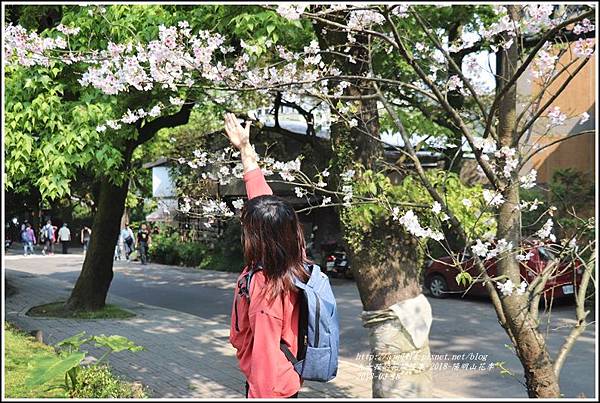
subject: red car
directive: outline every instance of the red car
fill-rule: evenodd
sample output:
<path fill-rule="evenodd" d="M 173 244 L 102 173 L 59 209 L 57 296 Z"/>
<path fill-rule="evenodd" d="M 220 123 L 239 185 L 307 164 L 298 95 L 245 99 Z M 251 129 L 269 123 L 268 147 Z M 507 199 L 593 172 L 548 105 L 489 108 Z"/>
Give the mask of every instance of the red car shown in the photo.
<path fill-rule="evenodd" d="M 489 295 L 481 280 L 468 285 L 459 285 L 456 280 L 456 276 L 460 272 L 449 255 L 436 260 L 427 262 L 425 270 L 425 286 L 432 296 L 436 298 L 443 298 L 451 294 L 457 294 L 462 295 L 470 287 L 466 295 Z M 547 281 L 544 291 L 546 298 L 559 299 L 565 297 L 572 297 L 576 291 L 576 285 L 580 283 L 583 272 L 581 262 L 561 261 L 557 273 L 561 273 Z M 533 254 L 528 261 L 521 263 L 521 278 L 529 284 L 543 271 L 549 261 L 555 257 L 545 246 L 534 246 L 530 245 L 528 251 Z M 467 271 L 474 280 L 479 277 L 479 270 L 473 264 L 473 258 L 468 255 L 464 255 L 461 265 L 462 269 Z M 498 276 L 495 257 L 484 261 L 488 276 L 493 277 Z"/>

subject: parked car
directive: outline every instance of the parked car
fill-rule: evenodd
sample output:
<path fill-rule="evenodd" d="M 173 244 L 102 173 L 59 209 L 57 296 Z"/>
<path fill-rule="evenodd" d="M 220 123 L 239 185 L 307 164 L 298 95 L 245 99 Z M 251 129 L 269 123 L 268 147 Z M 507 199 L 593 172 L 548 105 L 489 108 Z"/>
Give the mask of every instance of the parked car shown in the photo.
<path fill-rule="evenodd" d="M 426 262 L 425 273 L 425 286 L 433 298 L 443 298 L 454 293 L 462 295 L 468 289 L 465 295 L 488 295 L 488 291 L 480 280 L 468 285 L 459 285 L 455 279 L 460 269 L 454 266 L 453 259 L 449 256 Z M 583 267 L 579 261 L 563 260 L 558 264 L 557 276 L 553 275 L 546 283 L 544 293 L 547 298 L 560 299 L 566 297 L 572 297 L 576 291 L 577 286 L 581 281 Z M 552 252 L 546 247 L 538 245 L 525 244 L 525 250 L 532 253 L 531 259 L 521 263 L 521 278 L 529 284 L 542 272 L 549 262 L 555 258 Z M 461 257 L 460 267 L 470 274 L 473 279 L 479 276 L 479 270 L 474 265 L 474 260 L 470 255 L 466 254 Z M 488 276 L 493 277 L 498 275 L 497 270 L 496 259 L 492 258 L 484 261 Z"/>
<path fill-rule="evenodd" d="M 321 256 L 324 261 L 323 261 L 321 266 L 327 275 L 333 277 L 344 277 L 351 280 L 353 277 L 348 256 L 344 249 L 335 241 L 321 243 Z"/>

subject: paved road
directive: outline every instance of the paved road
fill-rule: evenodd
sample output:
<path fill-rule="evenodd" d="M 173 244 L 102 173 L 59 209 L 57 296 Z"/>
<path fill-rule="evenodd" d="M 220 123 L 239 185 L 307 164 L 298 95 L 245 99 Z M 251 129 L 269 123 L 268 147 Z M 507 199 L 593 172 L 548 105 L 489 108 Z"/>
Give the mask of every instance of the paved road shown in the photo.
<path fill-rule="evenodd" d="M 499 375 L 498 371 L 446 370 L 437 371 L 436 383 L 443 385 L 445 390 L 453 390 L 468 397 L 525 397 L 524 388 L 518 383 L 522 378 L 519 362 L 511 351 L 504 345 L 510 342 L 497 322 L 494 311 L 486 300 L 464 300 L 454 298 L 443 300 L 430 299 L 434 316 L 430 340 L 432 354 L 440 357 L 439 364 L 468 363 L 477 364 L 504 361 L 506 367 L 515 373 L 517 379 Z M 235 274 L 210 271 L 199 273 L 193 270 L 159 265 L 142 266 L 138 263 L 115 262 L 115 274 L 110 293 L 141 302 L 185 312 L 209 320 L 228 323 L 230 316 Z M 332 283 L 338 304 L 341 331 L 340 356 L 360 364 L 367 364 L 357 358 L 357 354 L 369 354 L 367 333 L 359 321 L 362 308 L 355 285 L 352 281 L 333 279 Z M 573 349 L 563 368 L 561 380 L 561 389 L 566 397 L 577 397 L 582 393 L 588 397 L 595 396 L 595 325 L 587 329 Z M 29 257 L 7 256 L 6 268 L 40 274 L 74 283 L 81 267 L 82 255 L 56 256 L 50 257 Z M 554 355 L 568 331 L 564 325 L 573 324 L 573 306 L 564 305 L 553 308 L 550 327 L 560 329 L 552 331 L 548 342 Z"/>

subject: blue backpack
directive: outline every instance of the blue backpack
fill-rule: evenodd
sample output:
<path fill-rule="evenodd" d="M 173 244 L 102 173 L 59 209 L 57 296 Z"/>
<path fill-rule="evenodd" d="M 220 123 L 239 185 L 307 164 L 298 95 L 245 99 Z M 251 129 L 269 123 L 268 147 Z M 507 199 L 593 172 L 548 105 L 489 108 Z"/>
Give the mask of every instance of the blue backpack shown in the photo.
<path fill-rule="evenodd" d="M 328 278 L 320 269 L 318 265 L 304 265 L 310 277 L 306 284 L 294 277 L 294 284 L 300 289 L 299 298 L 300 308 L 298 343 L 298 353 L 295 357 L 284 342 L 280 341 L 280 348 L 286 357 L 292 364 L 297 373 L 305 380 L 328 382 L 336 376 L 338 367 L 339 327 L 335 298 Z M 246 283 L 245 292 L 249 298 L 250 281 L 254 273 L 263 268 L 259 265 L 251 269 L 245 276 Z"/>

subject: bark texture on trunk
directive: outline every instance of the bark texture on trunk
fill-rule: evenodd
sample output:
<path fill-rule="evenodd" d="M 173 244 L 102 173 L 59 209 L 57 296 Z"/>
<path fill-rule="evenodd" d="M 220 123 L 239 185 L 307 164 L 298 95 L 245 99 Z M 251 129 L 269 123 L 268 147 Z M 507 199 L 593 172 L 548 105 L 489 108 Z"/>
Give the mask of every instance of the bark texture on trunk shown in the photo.
<path fill-rule="evenodd" d="M 422 292 L 418 277 L 418 269 L 417 265 L 418 257 L 417 251 L 418 243 L 414 238 L 404 232 L 397 226 L 383 223 L 377 226 L 369 233 L 365 235 L 359 251 L 350 251 L 352 265 L 364 310 L 370 311 L 385 309 L 400 301 L 416 297 Z"/>
<path fill-rule="evenodd" d="M 381 358 L 375 358 L 371 363 L 373 397 L 430 397 L 431 375 L 431 359 L 428 346 L 429 326 L 431 322 L 431 309 L 427 300 L 422 297 L 418 276 L 418 264 L 417 241 L 403 231 L 396 223 L 381 220 L 364 237 L 357 250 L 347 249 L 363 306 L 363 324 L 369 332 L 371 350 L 374 357 L 394 356 L 405 364 L 395 367 Z M 334 180 L 350 161 L 360 162 L 366 169 L 380 170 L 384 152 L 380 137 L 379 118 L 376 99 L 370 98 L 356 102 L 359 125 L 349 130 L 345 124 L 332 123 L 331 138 L 334 155 L 331 186 L 339 186 Z M 428 324 L 424 335 L 422 326 L 419 338 L 423 342 L 417 347 L 411 342 L 413 338 L 397 315 L 390 309 L 394 306 L 402 312 L 400 316 L 416 318 L 422 323 Z M 316 30 L 322 48 L 346 42 L 346 35 L 342 32 L 322 31 L 323 26 L 316 25 Z M 359 76 L 364 75 L 368 70 L 368 64 L 364 62 L 350 63 L 345 59 L 333 60 L 345 74 Z M 369 38 L 357 34 L 357 41 L 360 45 L 351 48 L 350 53 L 358 60 L 365 60 L 369 57 L 365 50 Z M 346 95 L 360 96 L 370 94 L 369 86 L 356 79 L 345 91 Z M 402 301 L 414 300 L 418 302 L 418 309 L 408 311 Z M 347 238 L 351 231 L 340 219 L 343 232 Z M 374 321 L 367 318 L 378 318 Z"/>
<path fill-rule="evenodd" d="M 529 312 L 528 302 L 524 296 L 515 292 L 511 295 L 503 297 L 501 301 L 508 325 L 516 342 L 515 349 L 524 369 L 524 373 L 529 397 L 554 398 L 560 397 L 560 391 L 558 381 L 553 369 L 553 365 L 543 335 L 538 331 L 536 322 Z M 520 241 L 519 182 L 518 172 L 513 170 L 510 181 L 502 180 L 501 184 L 507 186 L 503 193 L 506 201 L 500 206 L 499 211 L 497 234 L 498 239 L 504 239 L 516 248 L 520 247 Z M 500 146 L 517 147 L 516 128 L 516 105 L 517 99 L 516 86 L 512 86 L 507 92 L 499 104 L 497 133 Z M 500 77 L 498 91 L 502 90 L 502 84 L 513 76 L 517 68 L 519 59 L 517 45 L 517 40 L 509 49 L 498 53 L 498 61 Z M 498 274 L 507 276 L 515 285 L 521 282 L 519 262 L 511 255 L 505 253 L 498 260 Z M 521 6 L 507 5 L 509 14 L 513 20 L 518 20 Z"/>
<path fill-rule="evenodd" d="M 113 277 L 113 258 L 128 188 L 128 180 L 121 186 L 114 185 L 107 179 L 102 179 L 98 203 L 98 210 L 94 217 L 89 248 L 86 254 L 81 273 L 66 304 L 67 309 L 76 311 L 81 310 L 91 311 L 100 309 L 105 306 L 106 297 Z"/>

